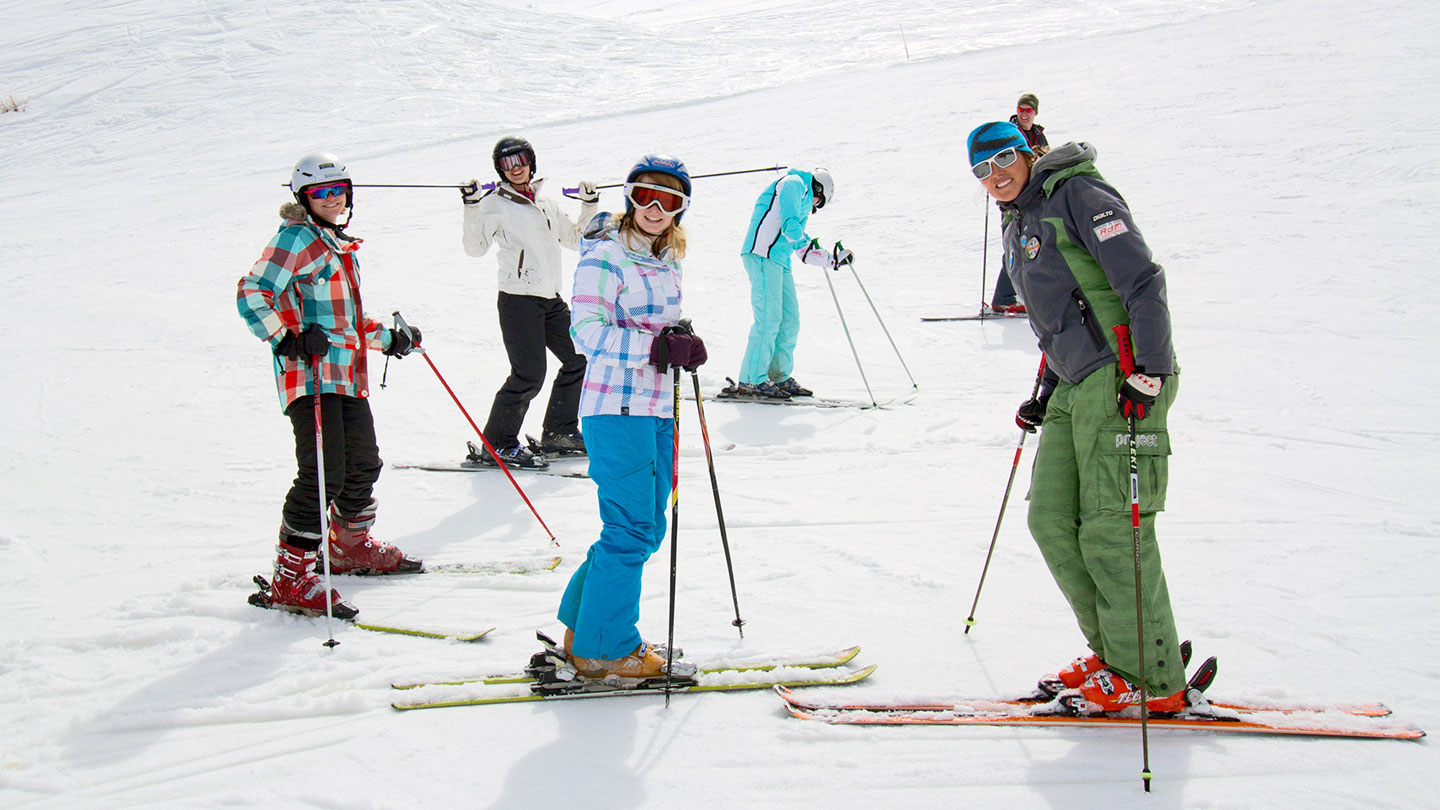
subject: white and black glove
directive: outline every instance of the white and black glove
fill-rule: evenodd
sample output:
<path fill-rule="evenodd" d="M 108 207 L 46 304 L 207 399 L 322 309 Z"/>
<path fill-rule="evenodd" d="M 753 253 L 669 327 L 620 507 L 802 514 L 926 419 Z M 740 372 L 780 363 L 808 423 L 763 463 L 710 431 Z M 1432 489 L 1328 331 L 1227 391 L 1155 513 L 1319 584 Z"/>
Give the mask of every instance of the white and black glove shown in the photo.
<path fill-rule="evenodd" d="M 477 180 L 473 178 L 460 185 L 460 189 L 463 203 L 467 205 L 472 205 L 479 202 L 484 192 Z"/>
<path fill-rule="evenodd" d="M 836 268 L 852 264 L 854 260 L 854 255 L 853 251 L 846 249 L 837 241 L 833 251 L 833 266 Z"/>
<path fill-rule="evenodd" d="M 796 256 L 803 263 L 830 269 L 834 269 L 833 256 L 820 248 L 817 240 L 812 239 L 809 245 L 796 251 Z"/>
<path fill-rule="evenodd" d="M 1149 375 L 1137 371 L 1131 373 L 1121 384 L 1117 399 L 1123 417 L 1143 420 L 1159 395 L 1163 382 L 1163 377 Z"/>
<path fill-rule="evenodd" d="M 580 180 L 578 186 L 578 199 L 585 204 L 597 204 L 600 196 L 594 181 L 586 180 Z"/>

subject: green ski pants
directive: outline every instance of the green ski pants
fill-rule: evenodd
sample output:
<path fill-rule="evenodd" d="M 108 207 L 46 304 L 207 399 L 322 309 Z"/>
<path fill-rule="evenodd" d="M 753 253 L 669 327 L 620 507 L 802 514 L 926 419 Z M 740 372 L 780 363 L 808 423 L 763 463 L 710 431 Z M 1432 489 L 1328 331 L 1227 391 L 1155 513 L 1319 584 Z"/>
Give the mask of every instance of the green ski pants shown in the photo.
<path fill-rule="evenodd" d="M 1078 384 L 1059 383 L 1049 401 L 1034 462 L 1029 496 L 1028 525 L 1054 578 L 1071 607 L 1090 648 L 1114 671 L 1138 684 L 1139 664 L 1136 621 L 1135 550 L 1130 506 L 1128 424 L 1117 407 L 1117 372 L 1113 363 L 1095 371 Z M 1167 377 L 1155 404 L 1137 425 L 1141 539 L 1140 550 L 1144 607 L 1145 678 L 1152 695 L 1170 695 L 1184 687 L 1185 677 L 1176 629 L 1155 533 L 1155 514 L 1164 509 L 1170 448 L 1166 417 L 1179 389 L 1177 375 Z"/>

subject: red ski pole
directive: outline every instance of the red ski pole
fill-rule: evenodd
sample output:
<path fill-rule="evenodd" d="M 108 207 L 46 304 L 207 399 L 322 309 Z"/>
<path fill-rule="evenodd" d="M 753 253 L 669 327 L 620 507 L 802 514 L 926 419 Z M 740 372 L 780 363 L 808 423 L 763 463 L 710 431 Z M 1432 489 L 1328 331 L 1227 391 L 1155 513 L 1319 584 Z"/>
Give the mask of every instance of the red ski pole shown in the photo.
<path fill-rule="evenodd" d="M 329 638 L 323 645 L 330 648 L 339 645 L 333 634 L 333 622 L 330 555 L 329 550 L 328 502 L 325 478 L 325 466 L 322 421 L 320 365 L 322 361 L 322 355 L 313 355 L 310 360 L 311 374 L 318 485 L 318 498 L 320 514 L 320 547 L 322 563 L 324 568 L 324 586 L 326 594 L 326 625 Z"/>
<path fill-rule="evenodd" d="M 1128 444 L 1135 587 L 1137 622 L 1138 675 L 1140 682 L 1140 709 L 1142 737 L 1143 766 L 1141 775 L 1145 791 L 1150 792 L 1153 775 L 1150 770 L 1148 756 L 1148 689 L 1145 671 L 1145 650 L 1143 620 L 1143 600 L 1141 554 L 1141 532 L 1139 500 L 1136 415 L 1132 411 L 1128 417 Z M 1136 369 L 1128 324 L 1113 326 L 1118 342 L 1119 363 L 1122 379 L 1127 379 Z"/>
<path fill-rule="evenodd" d="M 553 546 L 560 547 L 557 538 L 549 528 L 504 462 L 500 455 L 490 443 L 441 374 L 422 346 L 416 345 L 415 349 L 426 361 L 440 382 L 490 453 L 549 537 Z M 408 328 L 396 312 L 397 323 L 408 332 Z"/>

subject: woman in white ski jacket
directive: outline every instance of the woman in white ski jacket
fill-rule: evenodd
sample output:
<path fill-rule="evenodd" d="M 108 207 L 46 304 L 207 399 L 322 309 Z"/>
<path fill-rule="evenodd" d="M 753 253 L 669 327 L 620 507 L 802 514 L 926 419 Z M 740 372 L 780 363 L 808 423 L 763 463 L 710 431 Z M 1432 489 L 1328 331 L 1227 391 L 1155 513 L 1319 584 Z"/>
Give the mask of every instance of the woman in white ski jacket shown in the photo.
<path fill-rule="evenodd" d="M 584 454 L 577 413 L 585 360 L 574 348 L 569 337 L 570 312 L 561 294 L 561 246 L 578 251 L 583 230 L 595 212 L 598 195 L 593 182 L 580 182 L 581 209 L 578 223 L 569 219 L 552 199 L 538 197 L 543 178 L 534 177 L 536 162 L 533 147 L 524 139 L 506 136 L 496 143 L 492 157 L 501 181 L 491 190 L 483 192 L 475 179 L 462 189 L 464 207 L 463 242 L 467 255 L 482 258 L 494 244 L 498 247 L 498 312 L 501 331 L 511 369 L 507 379 L 496 395 L 483 433 L 509 467 L 546 467 L 549 463 L 520 441 L 520 431 L 530 402 L 544 386 L 547 348 L 560 362 L 545 415 L 540 443 L 543 454 Z M 496 461 L 486 449 L 478 460 L 495 465 Z"/>

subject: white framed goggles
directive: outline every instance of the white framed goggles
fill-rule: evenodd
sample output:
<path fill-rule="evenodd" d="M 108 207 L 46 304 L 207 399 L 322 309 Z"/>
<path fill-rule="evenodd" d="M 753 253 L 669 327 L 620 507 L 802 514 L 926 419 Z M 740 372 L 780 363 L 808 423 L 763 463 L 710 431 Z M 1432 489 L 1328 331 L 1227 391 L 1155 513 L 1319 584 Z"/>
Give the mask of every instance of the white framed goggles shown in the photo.
<path fill-rule="evenodd" d="M 661 212 L 673 216 L 687 209 L 691 198 L 672 188 L 666 186 L 641 182 L 631 182 L 624 185 L 624 194 L 636 209 L 641 209 L 651 205 L 657 206 Z"/>
<path fill-rule="evenodd" d="M 972 171 L 977 179 L 984 180 L 990 176 L 994 167 L 1007 168 L 1015 163 L 1019 154 L 1017 148 L 1012 146 L 1001 151 L 987 159 L 973 165 Z"/>

